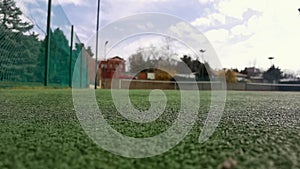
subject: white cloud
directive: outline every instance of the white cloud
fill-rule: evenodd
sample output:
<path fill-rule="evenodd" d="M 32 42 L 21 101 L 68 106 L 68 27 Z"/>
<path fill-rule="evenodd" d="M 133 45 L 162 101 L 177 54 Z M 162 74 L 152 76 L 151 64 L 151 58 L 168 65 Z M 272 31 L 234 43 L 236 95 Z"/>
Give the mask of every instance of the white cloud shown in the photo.
<path fill-rule="evenodd" d="M 229 31 L 225 29 L 213 29 L 215 30 L 211 30 L 204 33 L 206 37 L 207 37 L 209 41 L 214 42 L 222 42 L 222 43 L 226 42 L 229 38 Z"/>
<path fill-rule="evenodd" d="M 171 2 L 177 0 L 125 0 L 104 0 L 102 4 L 102 14 L 101 18 L 110 22 L 131 15 L 139 13 L 150 12 L 154 12 L 158 10 L 159 8 L 163 7 L 165 3 Z"/>
<path fill-rule="evenodd" d="M 222 24 L 225 24 L 226 22 L 226 17 L 222 14 L 218 13 L 214 13 L 210 15 L 207 17 L 213 20 L 213 21 L 218 22 Z"/>
<path fill-rule="evenodd" d="M 248 28 L 247 29 L 246 25 L 238 25 L 234 27 L 230 30 L 231 34 L 231 37 L 234 38 L 236 36 L 248 36 L 252 34 L 254 32 L 250 32 Z"/>
<path fill-rule="evenodd" d="M 67 4 L 82 5 L 83 5 L 87 2 L 84 0 L 54 0 L 53 2 L 56 4 L 61 4 L 62 5 Z"/>
<path fill-rule="evenodd" d="M 214 2 L 216 0 L 199 0 L 200 3 L 203 4 Z"/>
<path fill-rule="evenodd" d="M 202 45 L 200 44 L 204 44 L 208 41 L 207 40 L 203 34 L 199 34 L 201 33 L 195 30 L 197 29 L 192 29 L 192 27 L 191 25 L 184 22 L 181 22 L 174 25 L 169 28 L 170 33 L 173 34 L 177 37 L 181 39 L 186 41 L 186 43 L 195 44 Z"/>
<path fill-rule="evenodd" d="M 143 30 L 148 30 L 153 28 L 154 26 L 152 23 L 148 22 L 144 24 L 138 24 L 137 27 L 138 29 Z"/>
<path fill-rule="evenodd" d="M 20 1 L 16 1 L 17 4 L 29 3 L 34 4 L 38 4 L 36 3 L 40 0 L 24 0 Z"/>
<path fill-rule="evenodd" d="M 231 0 L 224 0 L 214 4 L 215 11 L 199 18 L 193 21 L 192 24 L 203 30 L 204 27 L 209 30 L 205 34 L 216 50 L 224 67 L 241 68 L 248 66 L 253 66 L 262 67 L 266 69 L 271 65 L 267 58 L 270 56 L 275 57 L 274 62 L 275 65 L 283 69 L 300 70 L 300 60 L 298 58 L 300 39 L 300 17 L 298 11 L 299 3 L 294 1 L 282 1 L 256 0 L 249 1 Z M 230 23 L 225 19 L 225 25 L 223 20 L 211 16 L 221 16 L 238 19 L 239 23 L 235 21 Z M 249 13 L 249 9 L 253 11 Z"/>
<path fill-rule="evenodd" d="M 225 24 L 226 22 L 226 18 L 223 14 L 217 13 L 211 13 L 213 14 L 209 14 L 207 17 L 203 17 L 195 19 L 192 23 L 192 25 L 193 25 L 200 28 L 201 27 L 216 26 L 216 25 Z"/>
<path fill-rule="evenodd" d="M 200 27 L 205 26 L 206 27 L 211 25 L 211 20 L 207 18 L 201 17 L 203 18 L 198 18 L 191 23 L 193 25 L 197 27 Z"/>
<path fill-rule="evenodd" d="M 239 19 L 243 19 L 243 15 L 245 11 L 246 12 L 248 7 L 246 3 L 245 2 L 247 1 L 233 0 L 224 0 L 226 1 L 221 1 L 217 6 L 217 8 L 219 11 L 227 16 Z"/>
<path fill-rule="evenodd" d="M 216 4 L 215 3 L 215 7 L 218 11 L 226 16 L 242 20 L 243 18 L 244 13 L 247 12 L 248 9 L 252 9 L 252 10 L 260 12 L 264 11 L 268 8 L 268 4 L 269 0 L 253 0 L 249 1 L 233 0 L 223 0 Z"/>

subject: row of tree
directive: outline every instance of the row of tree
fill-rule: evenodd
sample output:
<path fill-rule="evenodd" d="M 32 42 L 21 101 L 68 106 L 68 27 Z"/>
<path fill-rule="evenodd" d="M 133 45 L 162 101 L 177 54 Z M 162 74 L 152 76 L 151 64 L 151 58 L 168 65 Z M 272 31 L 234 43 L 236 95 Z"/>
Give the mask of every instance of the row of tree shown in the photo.
<path fill-rule="evenodd" d="M 158 48 L 154 46 L 151 46 L 146 48 L 139 48 L 136 53 L 132 54 L 129 58 L 130 72 L 135 73 L 141 72 L 148 73 L 146 72 L 156 73 L 156 80 L 171 80 L 175 74 L 194 74 L 196 80 L 205 80 L 203 81 L 209 80 L 209 75 L 208 70 L 210 70 L 210 67 L 208 63 L 203 63 L 196 59 L 192 59 L 192 56 L 185 55 L 178 60 L 175 60 L 179 55 L 165 47 Z"/>
<path fill-rule="evenodd" d="M 280 79 L 291 76 L 286 74 L 283 77 L 283 73 L 280 68 L 276 68 L 273 64 L 267 71 L 262 72 L 262 71 L 256 68 L 246 68 L 240 71 L 236 69 L 213 70 L 207 62 L 203 63 L 197 59 L 192 59 L 192 57 L 188 55 L 185 55 L 178 60 L 174 59 L 179 57 L 178 55 L 165 47 L 158 48 L 151 45 L 150 47 L 138 49 L 136 52 L 129 57 L 130 71 L 134 73 L 143 72 L 147 72 L 156 73 L 156 80 L 171 80 L 175 75 L 182 74 L 188 74 L 193 73 L 195 80 L 200 81 L 210 81 L 210 75 L 215 76 L 219 76 L 221 75 L 226 77 L 226 81 L 231 83 L 235 83 L 238 81 L 237 76 L 238 73 L 246 75 L 247 80 L 252 78 L 250 77 L 261 76 L 265 82 L 274 83 L 278 83 Z M 184 80 L 183 78 L 180 79 Z"/>
<path fill-rule="evenodd" d="M 29 22 L 23 22 L 20 18 L 22 13 L 18 7 L 17 9 L 15 2 L 11 0 L 4 0 L 0 2 L 0 66 L 0 80 L 8 80 L 25 81 L 32 76 L 35 66 L 33 65 L 37 62 L 37 57 L 40 53 L 39 48 L 40 44 L 37 39 L 37 35 L 33 33 L 28 34 L 33 27 Z M 22 74 L 23 76 L 17 75 Z"/>

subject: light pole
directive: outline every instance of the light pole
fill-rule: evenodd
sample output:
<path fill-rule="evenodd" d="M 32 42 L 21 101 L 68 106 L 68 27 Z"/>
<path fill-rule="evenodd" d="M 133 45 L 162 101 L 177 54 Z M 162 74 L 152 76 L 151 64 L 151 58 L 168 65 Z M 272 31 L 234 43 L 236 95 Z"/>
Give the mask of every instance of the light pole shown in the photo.
<path fill-rule="evenodd" d="M 204 59 L 204 53 L 207 51 L 203 49 L 200 50 L 201 54 L 202 52 L 202 57 L 201 55 L 203 62 L 205 62 Z"/>
<path fill-rule="evenodd" d="M 206 51 L 207 50 L 201 49 L 200 48 L 200 51 L 202 54 L 201 58 L 202 56 L 203 66 L 201 66 L 201 78 L 205 79 L 204 78 L 205 65 L 204 54 Z M 200 65 L 201 65 L 201 64 L 200 63 Z"/>
<path fill-rule="evenodd" d="M 74 35 L 73 37 L 74 33 L 74 27 L 72 24 L 71 29 L 71 35 L 70 50 L 69 65 L 69 86 L 71 89 L 72 85 L 72 66 L 73 50 L 73 45 Z"/>
<path fill-rule="evenodd" d="M 268 57 L 269 61 L 270 59 L 271 67 L 273 64 L 272 59 L 273 61 L 274 57 Z"/>
<path fill-rule="evenodd" d="M 96 52 L 95 67 L 95 78 L 94 89 L 97 89 L 97 79 L 98 81 L 97 75 L 98 59 L 98 43 L 99 39 L 98 41 L 99 35 L 99 19 L 100 9 L 100 5 L 101 1 L 99 0 L 98 0 L 97 15 L 97 19 L 96 34 Z"/>
<path fill-rule="evenodd" d="M 110 41 L 106 41 L 104 45 L 104 59 L 106 62 L 106 53 L 107 55 L 106 51 L 107 45 L 109 42 Z"/>

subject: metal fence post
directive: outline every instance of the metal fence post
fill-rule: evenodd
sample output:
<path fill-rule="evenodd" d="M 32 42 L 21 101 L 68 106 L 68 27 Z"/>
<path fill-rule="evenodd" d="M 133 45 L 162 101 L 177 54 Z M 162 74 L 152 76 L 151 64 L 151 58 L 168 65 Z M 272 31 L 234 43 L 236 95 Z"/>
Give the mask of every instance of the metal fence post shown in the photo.
<path fill-rule="evenodd" d="M 71 36 L 70 51 L 69 66 L 69 87 L 72 87 L 72 65 L 73 51 L 73 43 L 74 35 L 73 37 L 74 33 L 74 27 L 72 24 L 71 29 Z"/>
<path fill-rule="evenodd" d="M 99 30 L 99 21 L 100 17 L 99 19 L 100 7 L 100 2 L 102 1 L 98 0 L 97 16 L 97 20 L 96 35 L 96 53 L 95 68 L 95 80 L 94 89 L 97 89 L 97 78 L 98 80 L 97 75 L 98 59 L 98 46 Z"/>
<path fill-rule="evenodd" d="M 45 52 L 45 68 L 44 81 L 44 85 L 47 86 L 48 86 L 48 82 L 49 66 L 50 50 L 51 34 L 50 36 L 51 30 L 51 10 L 52 0 L 48 0 L 48 6 L 47 27 L 46 44 L 45 49 L 46 47 Z"/>

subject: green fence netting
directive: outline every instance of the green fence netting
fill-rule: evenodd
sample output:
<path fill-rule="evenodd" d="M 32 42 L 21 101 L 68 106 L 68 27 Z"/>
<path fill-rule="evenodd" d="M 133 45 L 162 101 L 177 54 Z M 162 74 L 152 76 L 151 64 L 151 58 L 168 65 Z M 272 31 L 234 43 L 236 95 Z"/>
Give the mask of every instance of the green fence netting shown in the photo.
<path fill-rule="evenodd" d="M 46 37 L 48 1 L 34 1 L 36 2 L 17 0 L 1 0 L 0 3 L 0 88 L 8 87 L 27 86 L 43 86 L 45 81 L 46 49 Z M 94 65 L 91 52 L 87 52 L 86 48 L 76 34 L 76 25 L 74 29 L 75 32 L 72 31 L 72 24 L 68 18 L 62 7 L 57 0 L 52 0 L 50 46 L 50 53 L 48 65 L 48 86 L 69 87 L 71 84 L 73 73 L 77 74 L 73 79 L 75 87 L 81 87 L 85 88 L 94 83 Z M 75 69 L 75 63 L 77 59 L 77 66 Z"/>

